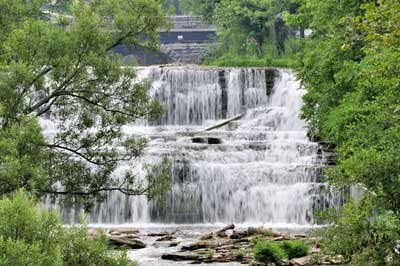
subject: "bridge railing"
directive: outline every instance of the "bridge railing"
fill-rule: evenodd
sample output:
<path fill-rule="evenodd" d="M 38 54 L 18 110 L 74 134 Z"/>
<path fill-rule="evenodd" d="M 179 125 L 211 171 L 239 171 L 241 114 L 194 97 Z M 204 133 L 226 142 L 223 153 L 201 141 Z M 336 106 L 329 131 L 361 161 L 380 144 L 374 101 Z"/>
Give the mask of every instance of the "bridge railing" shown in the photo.
<path fill-rule="evenodd" d="M 172 16 L 171 15 L 170 20 L 173 26 L 171 27 L 174 29 L 216 29 L 216 26 L 206 22 L 200 17 L 198 16 L 188 16 L 182 15 L 180 16 Z"/>

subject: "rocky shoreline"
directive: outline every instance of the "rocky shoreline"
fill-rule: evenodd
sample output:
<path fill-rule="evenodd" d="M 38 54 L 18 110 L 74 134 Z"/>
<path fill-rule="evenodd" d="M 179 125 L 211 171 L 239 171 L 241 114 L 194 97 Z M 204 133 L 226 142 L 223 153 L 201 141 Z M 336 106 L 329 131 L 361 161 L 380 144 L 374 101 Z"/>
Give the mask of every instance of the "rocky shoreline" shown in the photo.
<path fill-rule="evenodd" d="M 266 240 L 275 242 L 291 240 L 303 240 L 309 245 L 310 249 L 309 255 L 303 257 L 285 261 L 283 265 L 294 266 L 323 265 L 343 265 L 343 259 L 339 256 L 332 257 L 322 255 L 317 243 L 317 239 L 303 234 L 288 234 L 278 232 L 269 228 L 261 227 L 249 227 L 246 229 L 237 229 L 234 224 L 230 224 L 222 228 L 202 234 L 188 243 L 182 243 L 177 235 L 178 230 L 173 231 L 153 232 L 143 232 L 134 228 L 122 228 L 104 229 L 100 230 L 109 238 L 111 244 L 117 247 L 132 250 L 136 250 L 143 249 L 150 245 L 153 247 L 163 246 L 164 247 L 175 247 L 175 251 L 162 253 L 161 259 L 166 261 L 185 262 L 189 264 L 200 264 L 205 263 L 209 264 L 220 263 L 239 263 L 244 265 L 261 266 L 267 265 L 255 261 L 253 255 L 253 249 L 255 241 Z M 95 236 L 101 232 L 92 228 L 90 231 L 91 236 Z"/>

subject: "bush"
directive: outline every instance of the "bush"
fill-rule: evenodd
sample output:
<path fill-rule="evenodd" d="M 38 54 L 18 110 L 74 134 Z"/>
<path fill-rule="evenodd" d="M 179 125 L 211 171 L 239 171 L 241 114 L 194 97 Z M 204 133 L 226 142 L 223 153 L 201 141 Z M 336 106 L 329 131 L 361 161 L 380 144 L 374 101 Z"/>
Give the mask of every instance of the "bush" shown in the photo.
<path fill-rule="evenodd" d="M 104 235 L 100 235 L 97 239 L 90 239 L 88 235 L 87 228 L 83 227 L 79 228 L 70 228 L 63 244 L 61 248 L 62 252 L 63 266 L 74 266 L 78 265 L 87 266 L 136 266 L 137 264 L 128 259 L 126 252 L 121 252 L 113 254 L 109 249 L 108 240 Z"/>
<path fill-rule="evenodd" d="M 288 256 L 288 259 L 303 257 L 308 255 L 309 249 L 308 245 L 303 241 L 298 240 L 294 240 L 292 241 L 285 241 L 282 243 L 282 247 L 286 252 Z"/>
<path fill-rule="evenodd" d="M 23 191 L 18 191 L 14 196 L 0 200 L 0 266 L 73 266 L 77 265 L 82 266 L 133 266 L 137 264 L 127 259 L 126 252 L 121 252 L 115 253 L 109 250 L 107 240 L 103 235 L 95 239 L 90 239 L 86 227 L 74 227 L 66 229 L 62 227 L 58 214 L 53 211 L 41 210 L 35 201 Z"/>
<path fill-rule="evenodd" d="M 2 237 L 0 237 L 0 266 L 11 266 L 9 265 L 18 266 L 62 266 L 62 262 L 59 257 L 55 257 L 49 256 L 48 252 L 41 250 L 41 246 L 39 243 L 29 244 L 24 241 L 20 240 L 12 240 L 10 239 L 6 240 Z"/>
<path fill-rule="evenodd" d="M 254 247 L 253 254 L 254 252 L 254 258 L 258 261 L 264 263 L 276 263 L 280 266 L 287 257 L 287 255 L 284 249 L 283 250 L 280 244 L 268 241 L 258 241 Z"/>

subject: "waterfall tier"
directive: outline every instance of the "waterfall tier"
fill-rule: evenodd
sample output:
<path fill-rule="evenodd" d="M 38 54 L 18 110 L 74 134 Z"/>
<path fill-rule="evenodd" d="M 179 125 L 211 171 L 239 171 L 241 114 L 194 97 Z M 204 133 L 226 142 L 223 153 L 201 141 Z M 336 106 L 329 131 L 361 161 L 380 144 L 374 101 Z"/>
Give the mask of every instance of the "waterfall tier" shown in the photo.
<path fill-rule="evenodd" d="M 127 197 L 117 193 L 111 194 L 105 202 L 97 206 L 90 217 L 92 223 L 147 223 L 151 222 L 168 223 L 213 223 L 217 222 L 285 224 L 295 224 L 306 225 L 313 221 L 313 210 L 333 206 L 339 201 L 320 181 L 325 162 L 318 144 L 308 141 L 305 124 L 299 117 L 302 101 L 303 90 L 291 71 L 282 69 L 268 69 L 210 68 L 176 66 L 158 67 L 140 68 L 140 76 L 151 80 L 153 84 L 150 94 L 164 105 L 165 111 L 162 117 L 152 125 L 142 121 L 134 125 L 124 126 L 124 134 L 145 136 L 151 140 L 142 159 L 145 162 L 154 162 L 165 156 L 170 158 L 173 168 L 173 184 L 166 205 L 159 205 L 142 197 Z M 211 131 L 203 131 L 208 127 L 214 125 L 243 113 L 241 118 Z"/>

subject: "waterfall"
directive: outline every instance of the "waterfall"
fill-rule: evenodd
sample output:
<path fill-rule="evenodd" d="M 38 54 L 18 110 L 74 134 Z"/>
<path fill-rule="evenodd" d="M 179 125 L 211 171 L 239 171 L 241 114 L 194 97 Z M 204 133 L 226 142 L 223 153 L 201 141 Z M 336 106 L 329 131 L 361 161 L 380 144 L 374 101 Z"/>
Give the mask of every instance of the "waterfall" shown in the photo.
<path fill-rule="evenodd" d="M 321 182 L 322 171 L 325 166 L 320 146 L 307 138 L 306 125 L 299 117 L 304 92 L 292 72 L 285 69 L 211 68 L 180 66 L 154 66 L 139 69 L 139 75 L 152 81 L 151 96 L 161 102 L 165 109 L 163 115 L 154 123 L 141 122 L 124 126 L 124 134 L 145 136 L 151 140 L 142 158 L 143 162 L 155 162 L 166 155 L 171 160 L 173 169 L 173 184 L 165 206 L 149 201 L 144 197 L 129 197 L 116 193 L 110 194 L 106 201 L 98 205 L 90 215 L 90 222 L 95 223 L 214 223 L 219 222 L 285 224 L 307 225 L 313 221 L 313 210 L 335 206 L 340 199 Z M 223 127 L 206 132 L 201 130 L 243 113 L 242 119 L 234 121 Z M 189 137 L 185 132 L 201 132 Z M 213 139 L 215 144 L 205 144 L 207 139 Z M 269 80 L 272 74 L 274 83 Z M 206 140 L 199 142 L 194 139 Z"/>

